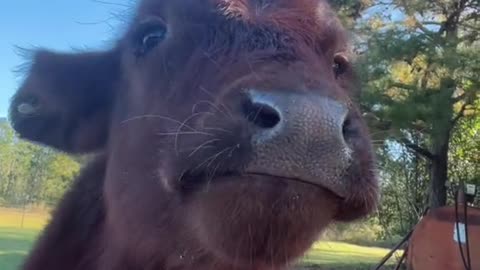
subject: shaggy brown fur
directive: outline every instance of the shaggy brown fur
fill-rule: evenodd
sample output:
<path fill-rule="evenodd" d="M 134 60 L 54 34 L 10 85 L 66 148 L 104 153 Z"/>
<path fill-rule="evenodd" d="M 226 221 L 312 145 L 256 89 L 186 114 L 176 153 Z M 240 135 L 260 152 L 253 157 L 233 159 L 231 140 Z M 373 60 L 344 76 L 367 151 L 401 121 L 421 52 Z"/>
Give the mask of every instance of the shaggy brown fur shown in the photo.
<path fill-rule="evenodd" d="M 143 0 L 129 28 L 110 50 L 104 52 L 65 54 L 42 50 L 35 54 L 27 78 L 13 99 L 10 114 L 13 126 L 23 138 L 70 153 L 96 153 L 95 159 L 84 169 L 58 207 L 51 221 L 23 266 L 24 270 L 104 270 L 108 269 L 123 270 L 248 270 L 284 269 L 303 254 L 331 221 L 348 221 L 363 217 L 375 209 L 378 199 L 374 159 L 365 125 L 352 98 L 356 90 L 353 73 L 348 58 L 346 36 L 335 15 L 323 0 Z"/>

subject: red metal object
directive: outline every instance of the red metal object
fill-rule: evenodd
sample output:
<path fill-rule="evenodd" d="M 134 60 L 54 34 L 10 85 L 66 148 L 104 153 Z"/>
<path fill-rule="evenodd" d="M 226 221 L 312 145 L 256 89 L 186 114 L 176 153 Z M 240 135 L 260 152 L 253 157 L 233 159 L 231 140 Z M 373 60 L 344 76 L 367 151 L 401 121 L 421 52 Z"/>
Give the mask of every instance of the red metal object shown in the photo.
<path fill-rule="evenodd" d="M 466 254 L 466 242 L 465 235 L 462 224 L 468 223 L 468 234 L 471 266 L 471 270 L 480 270 L 480 208 L 472 207 L 468 207 L 467 214 L 467 222 L 465 222 L 464 215 L 464 207 L 463 203 L 459 203 L 458 212 L 460 239 L 458 237 L 456 226 L 456 221 L 455 206 L 447 206 L 429 211 L 416 226 L 414 231 L 411 236 L 408 247 L 409 251 L 407 255 L 407 269 L 412 270 L 465 270 L 466 268 L 462 260 L 459 243 L 456 239 L 460 240 L 461 245 L 464 255 Z"/>
<path fill-rule="evenodd" d="M 464 185 L 462 181 L 457 189 L 454 206 L 447 206 L 431 210 L 427 208 L 419 221 L 414 227 L 382 260 L 374 270 L 380 270 L 384 265 L 392 256 L 396 250 L 405 247 L 404 252 L 397 265 L 396 270 L 400 268 L 406 256 L 406 265 L 408 270 L 480 270 L 480 208 L 469 206 L 475 197 L 476 193 L 475 188 L 472 189 L 472 185 L 467 186 L 467 193 Z"/>

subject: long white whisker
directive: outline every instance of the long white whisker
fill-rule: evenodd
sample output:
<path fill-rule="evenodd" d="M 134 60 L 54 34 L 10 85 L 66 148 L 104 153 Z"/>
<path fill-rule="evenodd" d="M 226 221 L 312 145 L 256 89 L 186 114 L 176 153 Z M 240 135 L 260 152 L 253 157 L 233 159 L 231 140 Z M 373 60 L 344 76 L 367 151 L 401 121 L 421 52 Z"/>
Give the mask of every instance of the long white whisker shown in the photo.
<path fill-rule="evenodd" d="M 207 127 L 203 127 L 204 130 L 212 130 L 221 131 L 227 133 L 232 133 L 231 131 L 221 128 Z"/>
<path fill-rule="evenodd" d="M 202 100 L 198 102 L 197 102 L 192 109 L 192 111 L 195 111 L 196 107 L 200 105 L 201 104 L 206 104 L 214 108 L 214 109 L 228 117 L 232 117 L 228 112 L 221 109 L 212 102 L 207 100 Z"/>
<path fill-rule="evenodd" d="M 197 147 L 196 148 L 196 149 L 189 154 L 189 158 L 190 157 L 192 156 L 202 148 L 203 148 L 207 145 L 216 141 L 220 141 L 220 139 L 213 139 L 209 140 L 201 144 Z"/>
<path fill-rule="evenodd" d="M 192 110 L 191 113 L 193 114 L 197 113 L 208 114 L 214 115 L 215 114 L 209 111 L 199 111 L 197 112 L 196 110 L 198 105 L 199 106 L 201 104 L 206 103 L 204 102 L 206 101 L 202 100 L 196 103 L 192 106 Z M 212 104 L 207 104 L 210 105 Z"/>
<path fill-rule="evenodd" d="M 158 115 L 141 115 L 139 116 L 132 117 L 130 118 L 125 120 L 120 123 L 122 125 L 132 121 L 138 120 L 146 118 L 152 118 L 157 119 L 168 120 L 174 122 L 178 124 L 182 124 L 183 123 L 179 121 L 170 117 Z M 187 125 L 183 125 L 186 127 L 194 131 L 196 131 L 197 130 L 192 127 Z"/>
<path fill-rule="evenodd" d="M 194 171 L 198 169 L 204 165 L 206 163 L 213 159 L 214 160 L 219 156 L 230 149 L 232 147 L 228 147 L 224 149 L 216 154 L 213 155 L 205 160 L 193 169 L 192 171 Z"/>
<path fill-rule="evenodd" d="M 220 161 L 215 167 L 212 172 L 208 178 L 206 186 L 207 191 L 209 187 L 211 182 L 212 181 L 214 177 L 216 172 L 222 163 L 222 161 Z"/>
<path fill-rule="evenodd" d="M 172 136 L 183 135 L 202 135 L 211 136 L 215 136 L 214 134 L 198 131 L 194 131 L 190 132 L 174 132 L 160 133 L 156 133 L 156 135 Z"/>
<path fill-rule="evenodd" d="M 255 122 L 256 121 L 258 116 L 259 116 L 262 109 L 262 107 L 259 107 L 257 110 L 253 119 L 252 122 Z"/>
<path fill-rule="evenodd" d="M 179 176 L 177 179 L 177 182 L 180 182 L 183 177 L 188 170 L 187 169 L 183 170 L 183 171 Z"/>
<path fill-rule="evenodd" d="M 188 117 L 181 123 L 177 129 L 177 136 L 175 136 L 174 147 L 175 151 L 178 157 L 178 136 L 183 126 L 187 126 L 186 123 L 194 117 L 203 114 L 201 113 L 196 113 L 194 114 L 193 114 Z"/>
<path fill-rule="evenodd" d="M 216 100 L 216 97 L 204 87 L 203 86 L 199 86 L 200 90 L 201 90 L 207 94 L 214 100 Z M 220 103 L 219 105 L 223 107 L 230 117 L 233 118 L 233 116 L 226 106 Z"/>
<path fill-rule="evenodd" d="M 239 148 L 240 148 L 240 144 L 237 144 L 237 145 L 230 147 L 232 148 L 229 154 L 228 153 L 228 157 L 231 157 L 232 156 L 234 151 Z"/>
<path fill-rule="evenodd" d="M 208 165 L 207 163 L 207 168 L 211 166 L 214 161 L 222 154 L 226 152 L 226 151 L 231 149 L 233 147 L 227 147 L 227 148 L 218 153 L 215 157 L 215 158 L 210 161 Z"/>

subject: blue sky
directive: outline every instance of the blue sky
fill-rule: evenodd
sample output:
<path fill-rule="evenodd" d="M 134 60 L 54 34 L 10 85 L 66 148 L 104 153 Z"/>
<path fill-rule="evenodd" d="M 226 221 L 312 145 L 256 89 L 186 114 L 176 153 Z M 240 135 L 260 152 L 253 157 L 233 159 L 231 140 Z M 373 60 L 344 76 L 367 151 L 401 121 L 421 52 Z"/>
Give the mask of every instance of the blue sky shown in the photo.
<path fill-rule="evenodd" d="M 103 0 L 114 4 L 100 3 L 100 0 L 16 0 L 12 1 L 3 1 L 0 13 L 0 117 L 6 116 L 10 99 L 21 81 L 20 77 L 12 71 L 24 61 L 17 55 L 15 46 L 30 48 L 34 46 L 49 48 L 62 51 L 68 51 L 74 48 L 100 48 L 104 46 L 118 34 L 118 28 L 112 31 L 112 25 L 115 26 L 121 23 L 120 19 L 112 17 L 112 12 L 116 14 L 125 12 L 127 4 L 132 2 L 128 0 Z"/>

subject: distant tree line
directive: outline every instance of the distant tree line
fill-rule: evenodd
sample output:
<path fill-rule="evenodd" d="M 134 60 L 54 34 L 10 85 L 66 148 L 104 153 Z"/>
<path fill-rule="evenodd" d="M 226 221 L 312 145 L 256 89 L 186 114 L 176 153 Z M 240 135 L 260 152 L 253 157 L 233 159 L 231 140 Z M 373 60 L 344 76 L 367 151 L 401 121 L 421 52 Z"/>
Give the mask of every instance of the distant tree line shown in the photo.
<path fill-rule="evenodd" d="M 79 171 L 80 165 L 79 161 L 66 155 L 47 148 L 18 139 L 7 121 L 0 119 L 0 205 L 14 207 L 41 204 L 47 206 L 53 206 L 63 194 Z"/>

